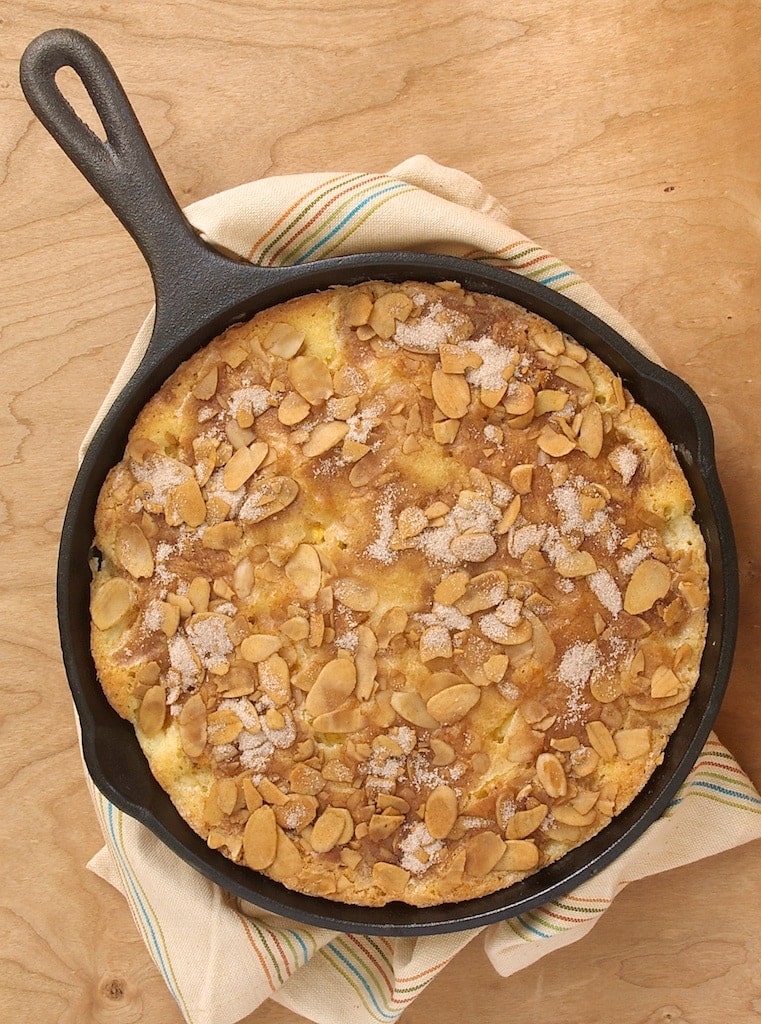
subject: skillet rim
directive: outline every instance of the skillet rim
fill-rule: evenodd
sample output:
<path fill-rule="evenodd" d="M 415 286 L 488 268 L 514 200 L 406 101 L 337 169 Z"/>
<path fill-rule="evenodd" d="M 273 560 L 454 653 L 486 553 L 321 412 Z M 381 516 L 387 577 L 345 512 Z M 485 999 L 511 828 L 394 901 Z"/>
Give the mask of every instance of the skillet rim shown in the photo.
<path fill-rule="evenodd" d="M 490 924 L 546 903 L 596 874 L 629 847 L 664 810 L 689 773 L 710 732 L 728 684 L 738 618 L 737 564 L 731 521 L 717 471 L 710 420 L 701 400 L 684 380 L 650 360 L 607 323 L 559 292 L 491 263 L 418 252 L 379 252 L 340 257 L 271 270 L 227 261 L 252 291 L 226 308 L 212 312 L 191 333 L 171 343 L 172 319 L 163 317 L 138 368 L 96 430 L 72 488 L 62 529 L 57 576 L 58 620 L 66 674 L 80 721 L 84 759 L 95 785 L 114 805 L 140 821 L 177 855 L 211 881 L 257 906 L 302 922 L 341 931 L 410 936 L 458 931 Z M 625 378 L 626 385 L 652 413 L 674 446 L 701 512 L 700 523 L 711 558 L 711 604 L 708 610 L 712 673 L 701 672 L 693 697 L 668 745 L 665 760 L 636 799 L 599 834 L 517 885 L 474 900 L 422 909 L 394 903 L 381 908 L 360 907 L 296 893 L 209 850 L 205 843 L 185 824 L 151 775 L 147 781 L 153 797 L 136 803 L 123 763 L 102 764 L 112 754 L 98 725 L 81 673 L 82 656 L 94 668 L 89 650 L 89 613 L 78 613 L 87 625 L 87 653 L 77 648 L 71 597 L 74 549 L 82 550 L 83 507 L 100 491 L 106 470 L 121 457 L 126 439 L 124 427 L 183 359 L 231 324 L 285 299 L 327 287 L 367 280 L 416 280 L 456 279 L 466 288 L 500 295 L 548 318 L 596 353 Z M 114 719 L 107 738 L 136 747 L 149 776 L 150 772 L 131 726 L 110 708 L 95 677 L 95 698 Z M 637 393 L 668 395 L 686 416 L 675 435 L 663 425 L 663 414 Z"/>

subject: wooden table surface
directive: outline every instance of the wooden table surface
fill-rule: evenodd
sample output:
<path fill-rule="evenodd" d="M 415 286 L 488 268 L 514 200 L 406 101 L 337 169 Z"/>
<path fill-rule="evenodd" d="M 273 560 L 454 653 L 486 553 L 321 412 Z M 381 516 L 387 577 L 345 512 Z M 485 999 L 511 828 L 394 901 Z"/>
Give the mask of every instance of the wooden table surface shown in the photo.
<path fill-rule="evenodd" d="M 0 194 L 2 198 L 0 400 L 0 665 L 0 869 L 0 1017 L 15 1021 L 172 1024 L 182 1019 L 116 892 L 84 867 L 102 843 L 82 775 L 55 623 L 54 580 L 58 536 L 78 445 L 152 300 L 149 277 L 133 242 L 33 117 L 18 88 L 18 60 L 26 43 L 47 27 L 76 27 L 95 37 L 117 68 L 174 191 L 182 204 L 258 177 L 311 170 L 384 170 L 419 151 L 476 176 L 511 209 L 515 226 L 572 265 L 635 325 L 703 398 L 714 423 L 719 464 L 737 533 L 743 601 L 735 668 L 716 730 L 757 784 L 761 784 L 761 702 L 756 672 L 761 658 L 761 559 L 757 545 L 761 480 L 761 377 L 759 370 L 761 279 L 761 6 L 757 0 L 607 0 L 586 4 L 570 0 L 388 0 L 380 4 L 343 0 L 131 0 L 127 3 L 74 0 L 0 1 Z M 508 980 L 497 977 L 476 941 L 438 977 L 403 1017 L 405 1024 L 553 1020 L 571 1024 L 750 1024 L 761 1020 L 761 844 L 756 843 L 628 887 L 589 936 Z M 292 1024 L 301 1018 L 269 1002 L 248 1018 L 249 1024 Z"/>

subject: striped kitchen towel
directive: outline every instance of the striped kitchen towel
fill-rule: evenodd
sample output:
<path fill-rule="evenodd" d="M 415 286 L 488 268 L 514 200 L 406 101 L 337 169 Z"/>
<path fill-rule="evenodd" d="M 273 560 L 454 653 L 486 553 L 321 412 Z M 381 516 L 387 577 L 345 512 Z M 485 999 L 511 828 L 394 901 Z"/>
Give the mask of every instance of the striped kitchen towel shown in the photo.
<path fill-rule="evenodd" d="M 270 997 L 316 1024 L 387 1024 L 396 1020 L 426 986 L 478 932 L 474 931 L 415 939 L 340 934 L 294 923 L 235 900 L 180 860 L 142 825 L 115 808 L 90 784 L 106 846 L 90 861 L 90 868 L 121 891 L 128 902 L 140 934 L 188 1024 L 234 1024 Z M 263 266 L 276 266 L 365 251 L 417 250 L 455 255 L 504 266 L 568 295 L 606 321 L 653 359 L 656 355 L 630 325 L 569 267 L 511 227 L 508 212 L 471 177 L 418 156 L 385 174 L 313 174 L 264 179 L 197 202 L 185 212 L 201 234 Z M 711 735 L 695 767 L 662 817 L 613 864 L 572 892 L 540 908 L 481 931 L 486 956 L 499 974 L 507 976 L 587 934 L 625 884 L 706 857 L 761 837 L 761 798 L 731 754 Z M 82 447 L 140 359 L 150 335 L 151 317 L 141 330 Z"/>

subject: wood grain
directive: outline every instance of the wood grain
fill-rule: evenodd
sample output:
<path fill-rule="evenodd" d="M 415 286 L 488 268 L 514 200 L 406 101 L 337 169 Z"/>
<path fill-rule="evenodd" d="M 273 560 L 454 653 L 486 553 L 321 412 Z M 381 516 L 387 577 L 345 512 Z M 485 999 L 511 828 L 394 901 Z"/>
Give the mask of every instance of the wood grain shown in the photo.
<path fill-rule="evenodd" d="M 729 0 L 605 0 L 587 5 L 564 0 L 440 0 L 359 4 L 352 0 L 133 0 L 128 4 L 62 0 L 0 2 L 0 183 L 3 217 L 0 367 L 0 638 L 2 706 L 0 725 L 0 863 L 4 880 L 0 914 L 0 1003 L 3 1019 L 79 1024 L 180 1023 L 181 1017 L 118 895 L 84 867 L 101 842 L 82 776 L 71 707 L 60 659 L 55 621 L 54 586 L 58 531 L 74 473 L 77 447 L 152 300 L 149 276 L 131 240 L 35 120 L 17 87 L 17 62 L 26 43 L 45 28 L 68 25 L 91 34 L 110 55 L 176 194 L 183 204 L 260 176 L 314 170 L 384 170 L 418 151 L 473 174 L 510 209 L 515 226 L 564 258 L 615 304 L 702 396 L 713 419 L 721 473 L 735 521 L 743 597 L 740 637 L 731 686 L 717 724 L 719 735 L 761 786 L 761 710 L 756 673 L 761 653 L 761 560 L 757 543 L 761 416 L 758 340 L 761 282 L 760 3 Z M 704 1024 L 761 1022 L 760 849 L 756 844 L 629 887 L 587 938 L 507 980 L 495 974 L 476 939 L 404 1014 L 406 1023 L 554 1019 L 573 1024 Z M 249 1024 L 295 1024 L 297 1016 L 271 1002 L 249 1017 Z"/>

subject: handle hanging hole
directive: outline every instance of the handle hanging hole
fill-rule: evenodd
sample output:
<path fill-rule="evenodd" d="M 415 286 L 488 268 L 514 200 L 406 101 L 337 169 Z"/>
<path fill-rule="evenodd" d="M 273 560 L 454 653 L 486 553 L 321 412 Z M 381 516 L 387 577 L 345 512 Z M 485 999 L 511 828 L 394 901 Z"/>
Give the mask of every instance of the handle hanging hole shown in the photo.
<path fill-rule="evenodd" d="M 78 74 L 70 67 L 64 66 L 56 72 L 55 81 L 58 88 L 77 115 L 100 140 L 106 142 L 107 134 L 90 96 L 87 92 Z"/>

